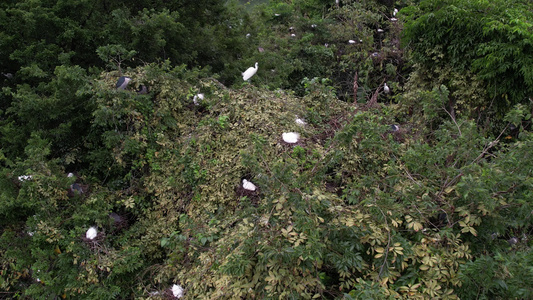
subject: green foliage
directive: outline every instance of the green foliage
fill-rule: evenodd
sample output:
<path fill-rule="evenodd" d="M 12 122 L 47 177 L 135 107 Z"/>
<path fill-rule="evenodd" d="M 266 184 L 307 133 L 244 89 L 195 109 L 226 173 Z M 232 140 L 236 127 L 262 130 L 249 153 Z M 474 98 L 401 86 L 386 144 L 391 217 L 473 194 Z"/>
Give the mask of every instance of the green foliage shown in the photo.
<path fill-rule="evenodd" d="M 401 10 L 407 21 L 402 41 L 413 50 L 413 60 L 422 65 L 424 71 L 438 77 L 445 75 L 440 72 L 446 65 L 454 69 L 442 83 L 450 87 L 453 86 L 449 82 L 460 76 L 468 76 L 472 70 L 478 79 L 483 81 L 487 95 L 482 102 L 466 103 L 467 111 L 474 112 L 475 107 L 481 105 L 489 111 L 489 115 L 497 114 L 500 120 L 505 114 L 509 105 L 520 103 L 533 91 L 531 68 L 532 60 L 530 53 L 532 41 L 531 30 L 531 21 L 532 17 L 528 1 L 480 1 L 476 0 L 464 1 L 446 0 L 442 1 L 422 1 L 419 6 L 414 6 Z"/>
<path fill-rule="evenodd" d="M 138 1 L 127 6 L 117 1 L 7 1 L 0 3 L 0 25 L 13 25 L 0 34 L 0 52 L 10 58 L 0 62 L 1 70 L 15 72 L 14 78 L 1 77 L 0 134 L 0 288 L 7 297 L 27 299 L 163 298 L 170 295 L 173 283 L 183 286 L 186 299 L 447 299 L 470 298 L 490 299 L 531 298 L 531 238 L 532 143 L 530 102 L 503 109 L 490 105 L 488 87 L 500 69 L 484 74 L 483 65 L 494 69 L 499 49 L 504 62 L 510 59 L 506 31 L 517 31 L 509 37 L 520 38 L 515 55 L 526 64 L 528 22 L 522 21 L 523 2 L 513 1 L 507 12 L 481 1 L 440 1 L 438 8 L 427 1 L 395 3 L 405 7 L 394 22 L 389 1 L 347 1 L 339 6 L 325 1 L 275 1 L 250 7 L 233 2 L 202 0 L 189 5 L 181 1 Z M 468 48 L 457 42 L 459 34 L 452 30 L 427 37 L 405 54 L 398 43 L 405 19 L 409 27 L 406 37 L 424 33 L 416 26 L 427 26 L 437 32 L 448 22 L 474 31 Z M 260 69 L 250 82 L 242 83 L 241 72 L 258 61 Z M 132 78 L 126 90 L 116 90 L 115 84 L 120 75 Z M 281 137 L 284 132 L 299 133 L 297 143 L 286 143 Z M 98 232 L 96 239 L 88 239 L 85 232 L 93 225 Z M 51 29 L 39 39 L 39 21 Z M 514 74 L 516 83 L 527 80 L 526 72 Z M 244 189 L 244 178 L 256 185 L 256 190 Z M 487 8 L 479 19 L 473 7 Z M 382 88 L 387 81 L 392 93 L 385 94 Z M 480 28 L 469 28 L 463 21 L 471 21 Z M 480 41 L 486 48 L 470 49 Z M 432 21 L 431 13 L 446 17 Z M 414 63 L 404 68 L 412 53 Z"/>

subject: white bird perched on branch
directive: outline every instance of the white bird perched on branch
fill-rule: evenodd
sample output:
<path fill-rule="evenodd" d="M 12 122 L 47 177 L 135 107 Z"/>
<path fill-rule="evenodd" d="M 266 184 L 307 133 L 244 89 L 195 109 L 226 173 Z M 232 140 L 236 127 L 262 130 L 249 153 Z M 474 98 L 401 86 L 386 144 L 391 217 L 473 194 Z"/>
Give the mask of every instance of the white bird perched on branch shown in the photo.
<path fill-rule="evenodd" d="M 242 182 L 243 188 L 246 190 L 255 191 L 257 187 L 251 182 L 245 179 L 243 179 Z"/>
<path fill-rule="evenodd" d="M 184 289 L 179 285 L 174 284 L 172 288 L 172 293 L 174 297 L 179 299 L 179 298 L 183 297 L 184 293 Z"/>
<path fill-rule="evenodd" d="M 198 99 L 199 100 L 203 100 L 204 98 L 204 94 L 200 93 L 196 95 L 193 98 L 193 102 L 195 105 L 199 105 Z"/>
<path fill-rule="evenodd" d="M 283 141 L 287 143 L 294 144 L 292 143 L 297 143 L 299 138 L 299 134 L 294 132 L 290 132 L 288 133 L 283 133 L 282 136 Z"/>
<path fill-rule="evenodd" d="M 383 89 L 386 94 L 388 94 L 390 92 L 390 88 L 388 87 L 386 83 L 384 83 L 384 85 Z"/>
<path fill-rule="evenodd" d="M 22 175 L 18 177 L 18 180 L 21 182 L 29 180 L 32 180 L 33 176 L 31 175 Z"/>
<path fill-rule="evenodd" d="M 258 69 L 258 62 L 255 63 L 255 68 L 253 67 L 248 68 L 245 72 L 242 73 L 243 79 L 245 81 L 246 81 L 252 77 L 254 75 L 255 75 Z"/>
<path fill-rule="evenodd" d="M 86 234 L 86 238 L 92 240 L 97 237 L 97 233 L 98 235 L 96 227 L 92 226 L 94 227 L 91 227 L 87 230 Z"/>

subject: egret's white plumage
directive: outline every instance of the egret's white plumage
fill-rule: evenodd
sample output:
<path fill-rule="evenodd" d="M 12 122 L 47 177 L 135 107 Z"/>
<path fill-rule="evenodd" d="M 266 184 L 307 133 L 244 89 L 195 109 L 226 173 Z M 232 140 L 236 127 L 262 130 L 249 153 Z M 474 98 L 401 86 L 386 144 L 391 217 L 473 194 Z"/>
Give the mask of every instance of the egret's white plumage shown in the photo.
<path fill-rule="evenodd" d="M 72 173 L 68 173 L 67 177 L 72 178 L 70 177 L 74 177 L 74 174 Z"/>
<path fill-rule="evenodd" d="M 98 233 L 96 227 L 91 227 L 87 230 L 86 234 L 86 238 L 92 240 L 96 237 Z"/>
<path fill-rule="evenodd" d="M 179 298 L 183 297 L 184 293 L 184 289 L 179 285 L 174 284 L 172 287 L 172 293 L 174 297 L 179 299 Z"/>
<path fill-rule="evenodd" d="M 350 44 L 354 44 L 357 42 L 354 40 L 349 40 L 348 43 Z"/>
<path fill-rule="evenodd" d="M 393 16 L 396 16 L 397 12 L 398 14 L 398 9 L 395 8 L 393 12 Z"/>
<path fill-rule="evenodd" d="M 298 117 L 295 121 L 296 124 L 301 125 L 306 125 L 306 123 L 303 119 L 299 118 Z"/>
<path fill-rule="evenodd" d="M 299 138 L 299 134 L 294 132 L 289 132 L 287 133 L 283 133 L 282 136 L 283 141 L 284 141 L 287 143 L 297 143 Z"/>
<path fill-rule="evenodd" d="M 204 94 L 200 93 L 196 95 L 193 98 L 193 102 L 195 105 L 199 105 L 198 99 L 199 100 L 203 100 L 204 98 Z"/>
<path fill-rule="evenodd" d="M 18 177 L 18 180 L 22 182 L 28 180 L 30 180 L 34 177 L 31 175 L 22 175 Z"/>
<path fill-rule="evenodd" d="M 388 94 L 390 92 L 390 88 L 388 87 L 386 83 L 384 83 L 384 85 L 383 89 L 386 94 Z"/>
<path fill-rule="evenodd" d="M 253 67 L 248 68 L 245 72 L 242 73 L 243 79 L 245 81 L 246 81 L 252 77 L 254 75 L 255 75 L 258 69 L 258 62 L 255 63 L 255 68 Z"/>
<path fill-rule="evenodd" d="M 378 29 L 377 32 L 380 33 L 384 32 L 384 30 L 382 29 Z"/>
<path fill-rule="evenodd" d="M 243 188 L 246 190 L 255 191 L 257 187 L 251 182 L 245 179 L 243 179 L 242 182 Z"/>

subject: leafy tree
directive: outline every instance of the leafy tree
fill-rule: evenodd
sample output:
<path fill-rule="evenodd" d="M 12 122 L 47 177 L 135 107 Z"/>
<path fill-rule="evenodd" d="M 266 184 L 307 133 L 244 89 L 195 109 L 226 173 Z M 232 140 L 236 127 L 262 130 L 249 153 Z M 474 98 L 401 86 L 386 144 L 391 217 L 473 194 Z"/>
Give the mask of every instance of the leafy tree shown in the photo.
<path fill-rule="evenodd" d="M 480 110 L 484 115 L 497 115 L 500 121 L 513 104 L 521 103 L 531 95 L 533 86 L 531 71 L 532 60 L 530 55 L 532 50 L 531 22 L 532 18 L 529 1 L 460 1 L 421 1 L 419 5 L 403 9 L 402 14 L 406 19 L 406 25 L 403 34 L 403 44 L 413 51 L 412 55 L 413 61 L 421 65 L 425 80 L 430 82 L 438 78 L 439 82 L 451 88 L 450 83 L 460 77 L 472 77 L 471 72 L 484 83 L 484 88 L 487 95 L 482 101 L 473 101 L 462 104 L 463 110 L 477 113 L 468 115 L 476 117 Z M 466 81 L 467 86 L 473 84 Z M 451 108 L 456 105 L 453 101 Z"/>
<path fill-rule="evenodd" d="M 0 4 L 1 23 L 39 20 L 52 27 L 43 40 L 37 38 L 38 25 L 26 27 L 21 38 L 9 29 L 0 35 L 0 50 L 14 55 L 0 64 L 16 72 L 14 78 L 2 78 L 0 173 L 0 288 L 6 297 L 26 299 L 73 298 L 87 299 L 120 298 L 158 299 L 171 297 L 171 285 L 183 286 L 186 299 L 326 299 L 531 298 L 531 253 L 531 107 L 523 103 L 501 111 L 496 107 L 475 110 L 490 97 L 488 78 L 471 63 L 485 57 L 474 53 L 469 61 L 456 59 L 439 46 L 403 52 L 398 41 L 406 15 L 408 27 L 423 19 L 430 4 L 405 1 L 398 21 L 391 20 L 391 1 L 322 2 L 278 1 L 252 7 L 209 0 L 192 3 L 184 1 L 138 1 L 127 6 L 121 1 L 5 1 Z M 509 127 L 496 132 L 475 117 L 493 109 Z M 487 4 L 450 2 L 459 6 L 439 6 L 454 17 L 478 13 L 457 8 Z M 258 60 L 260 69 L 250 82 L 242 83 L 240 73 Z M 125 91 L 114 88 L 119 75 L 132 78 Z M 507 14 L 496 8 L 485 15 L 505 23 Z M 27 42 L 47 62 L 35 60 L 21 45 Z M 282 132 L 298 132 L 298 141 L 290 144 L 282 139 Z M 90 226 L 98 229 L 95 239 L 85 237 Z M 385 95 L 380 88 L 387 81 L 393 93 Z M 243 179 L 251 181 L 257 189 L 245 189 Z M 361 45 L 346 42 L 361 35 Z M 411 54 L 415 59 L 408 69 L 403 69 Z M 438 61 L 436 68 L 427 69 L 430 61 Z M 446 55 L 452 64 L 439 60 Z M 68 41 L 86 41 L 76 46 Z"/>

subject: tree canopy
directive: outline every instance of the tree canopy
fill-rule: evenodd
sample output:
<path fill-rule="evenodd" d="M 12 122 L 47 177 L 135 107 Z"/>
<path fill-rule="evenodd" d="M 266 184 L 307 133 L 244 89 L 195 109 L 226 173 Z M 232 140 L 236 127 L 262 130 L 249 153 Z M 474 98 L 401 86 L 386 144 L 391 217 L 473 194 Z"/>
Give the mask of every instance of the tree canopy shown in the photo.
<path fill-rule="evenodd" d="M 189 1 L 73 1 L 24 0 L 0 2 L 0 86 L 0 298 L 19 299 L 524 299 L 533 298 L 532 214 L 533 162 L 531 55 L 531 4 L 527 1 L 339 1 L 314 0 L 253 2 Z M 258 62 L 258 72 L 244 83 L 241 73 Z M 115 88 L 120 76 L 131 78 L 125 89 Z M 282 138 L 290 132 L 293 140 Z"/>

